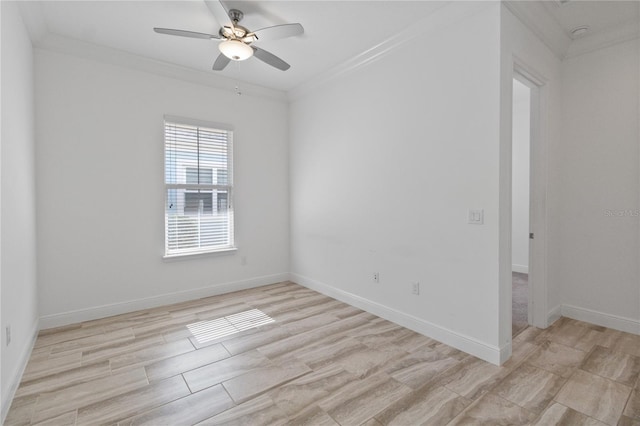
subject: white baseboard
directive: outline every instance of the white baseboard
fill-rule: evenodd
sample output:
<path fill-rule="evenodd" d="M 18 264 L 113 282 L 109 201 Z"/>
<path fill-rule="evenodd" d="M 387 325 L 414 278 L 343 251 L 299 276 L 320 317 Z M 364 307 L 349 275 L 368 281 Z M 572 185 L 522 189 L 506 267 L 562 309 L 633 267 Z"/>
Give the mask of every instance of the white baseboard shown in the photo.
<path fill-rule="evenodd" d="M 552 309 L 552 310 L 548 312 L 547 317 L 547 327 L 550 326 L 559 319 L 561 318 L 562 314 L 562 305 L 557 305 L 557 306 Z"/>
<path fill-rule="evenodd" d="M 361 309 L 446 344 L 473 355 L 488 362 L 498 365 L 506 359 L 501 359 L 510 354 L 510 348 L 501 348 L 487 344 L 476 339 L 453 331 L 408 314 L 326 284 L 295 273 L 290 273 L 290 280 L 296 283 Z"/>
<path fill-rule="evenodd" d="M 22 377 L 27 365 L 37 337 L 40 329 L 39 321 L 37 319 L 32 328 L 30 338 L 25 344 L 20 352 L 19 364 L 14 371 L 9 383 L 10 383 L 8 390 L 2 394 L 1 411 L 0 415 L 1 419 L 0 424 L 4 424 L 7 415 L 16 392 L 21 381 Z"/>
<path fill-rule="evenodd" d="M 263 276 L 240 281 L 229 282 L 196 289 L 177 292 L 128 301 L 82 309 L 61 313 L 42 316 L 39 321 L 42 329 L 52 328 L 105 317 L 176 303 L 252 288 L 289 280 L 289 272 L 271 275 Z"/>
<path fill-rule="evenodd" d="M 527 274 L 529 273 L 529 269 L 527 265 L 522 265 L 512 264 L 512 271 L 515 272 Z"/>
<path fill-rule="evenodd" d="M 561 310 L 562 316 L 613 329 L 630 333 L 640 335 L 640 320 L 618 316 L 571 305 L 563 304 Z"/>

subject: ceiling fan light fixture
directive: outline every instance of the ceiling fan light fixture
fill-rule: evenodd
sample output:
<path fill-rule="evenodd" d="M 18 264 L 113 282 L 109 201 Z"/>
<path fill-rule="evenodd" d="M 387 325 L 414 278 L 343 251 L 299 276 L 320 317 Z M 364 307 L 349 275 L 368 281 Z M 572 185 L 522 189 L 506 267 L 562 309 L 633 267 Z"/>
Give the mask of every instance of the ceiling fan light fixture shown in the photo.
<path fill-rule="evenodd" d="M 254 51 L 250 46 L 246 44 L 239 40 L 227 40 L 219 43 L 219 48 L 220 52 L 230 59 L 236 61 L 242 61 L 247 59 L 253 56 Z"/>

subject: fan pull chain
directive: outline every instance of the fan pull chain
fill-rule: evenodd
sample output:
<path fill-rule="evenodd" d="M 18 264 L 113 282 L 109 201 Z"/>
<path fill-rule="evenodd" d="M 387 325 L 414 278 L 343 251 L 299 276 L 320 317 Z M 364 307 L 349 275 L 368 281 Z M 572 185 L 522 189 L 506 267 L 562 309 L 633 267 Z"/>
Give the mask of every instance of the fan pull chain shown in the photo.
<path fill-rule="evenodd" d="M 236 79 L 235 91 L 237 96 L 241 96 L 242 94 L 242 93 L 239 86 L 239 79 Z M 240 66 L 239 61 L 233 61 L 236 63 L 237 71 L 236 75 L 239 77 L 240 73 Z"/>

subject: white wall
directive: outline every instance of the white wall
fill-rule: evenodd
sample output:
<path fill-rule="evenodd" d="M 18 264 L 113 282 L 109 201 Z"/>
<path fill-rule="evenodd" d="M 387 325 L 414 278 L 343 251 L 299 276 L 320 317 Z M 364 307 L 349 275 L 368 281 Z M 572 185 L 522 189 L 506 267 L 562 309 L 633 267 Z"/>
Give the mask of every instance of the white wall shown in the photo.
<path fill-rule="evenodd" d="M 35 187 L 33 50 L 17 6 L 14 2 L 2 1 L 0 5 L 2 11 L 1 32 L 1 47 L 2 61 L 1 82 L 2 124 L 0 149 L 1 167 L 1 219 L 0 280 L 1 284 L 2 364 L 1 371 L 2 415 L 5 415 L 28 356 L 37 327 L 38 320 L 36 286 L 36 246 Z M 5 346 L 5 329 L 11 327 L 12 340 L 9 346 Z"/>
<path fill-rule="evenodd" d="M 562 283 L 563 303 L 569 306 L 571 316 L 582 315 L 586 319 L 596 322 L 611 320 L 615 322 L 609 326 L 622 327 L 626 321 L 628 328 L 640 332 L 639 218 L 639 113 L 640 41 L 637 39 L 564 60 L 562 68 L 563 100 L 562 108 L 563 124 L 563 141 L 561 153 L 562 169 L 561 187 L 563 203 L 561 214 L 560 239 L 559 278 Z M 579 307 L 578 312 L 570 307 Z"/>
<path fill-rule="evenodd" d="M 450 343 L 497 363 L 498 346 L 498 235 L 499 29 L 499 5 L 493 4 L 452 4 L 437 12 L 446 13 L 454 7 L 467 14 L 481 7 L 480 11 L 430 33 L 425 24 L 417 45 L 411 42 L 392 50 L 371 62 L 339 77 L 294 101 L 290 107 L 291 255 L 291 266 L 295 280 L 360 304 Z M 484 208 L 483 226 L 467 224 L 467 209 Z M 421 295 L 413 296 L 410 290 L 411 281 L 420 281 Z M 372 283 L 372 272 L 380 272 L 380 283 Z"/>
<path fill-rule="evenodd" d="M 264 284 L 286 278 L 289 270 L 287 121 L 288 107 L 285 101 L 236 93 L 69 55 L 36 49 L 38 208 L 38 271 L 41 312 L 45 327 L 181 299 L 188 299 L 250 285 Z M 235 185 L 235 221 L 237 254 L 210 255 L 167 261 L 162 258 L 164 249 L 163 118 L 167 114 L 234 125 Z M 95 307 L 116 304 L 99 310 Z"/>
<path fill-rule="evenodd" d="M 529 186 L 530 152 L 530 89 L 519 81 L 513 80 L 514 96 L 512 126 L 512 199 L 512 268 L 514 272 L 528 273 L 529 255 L 529 199 L 530 191 Z"/>

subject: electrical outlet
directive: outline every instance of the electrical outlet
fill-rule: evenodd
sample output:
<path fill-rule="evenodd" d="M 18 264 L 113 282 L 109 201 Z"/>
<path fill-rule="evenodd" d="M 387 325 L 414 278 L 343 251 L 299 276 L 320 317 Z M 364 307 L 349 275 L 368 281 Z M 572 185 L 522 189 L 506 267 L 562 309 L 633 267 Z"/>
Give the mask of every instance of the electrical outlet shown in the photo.
<path fill-rule="evenodd" d="M 378 272 L 374 272 L 372 278 L 374 283 L 379 283 L 380 281 L 380 276 Z"/>
<path fill-rule="evenodd" d="M 6 326 L 6 330 L 5 334 L 6 338 L 6 346 L 10 346 L 9 345 L 11 341 L 11 328 L 10 326 Z"/>
<path fill-rule="evenodd" d="M 411 286 L 412 292 L 412 294 L 417 295 L 421 294 L 420 293 L 420 283 L 418 282 L 412 282 Z"/>
<path fill-rule="evenodd" d="M 468 214 L 468 223 L 471 224 L 483 225 L 484 221 L 484 210 L 482 209 L 469 209 Z"/>

